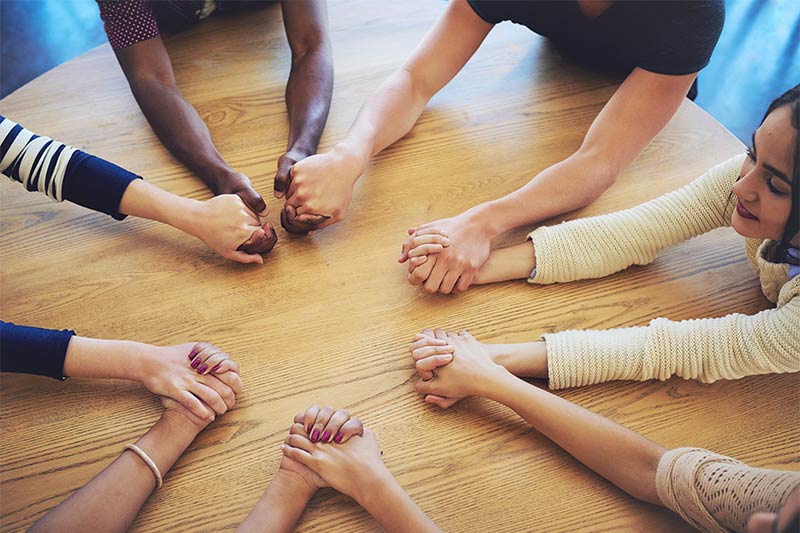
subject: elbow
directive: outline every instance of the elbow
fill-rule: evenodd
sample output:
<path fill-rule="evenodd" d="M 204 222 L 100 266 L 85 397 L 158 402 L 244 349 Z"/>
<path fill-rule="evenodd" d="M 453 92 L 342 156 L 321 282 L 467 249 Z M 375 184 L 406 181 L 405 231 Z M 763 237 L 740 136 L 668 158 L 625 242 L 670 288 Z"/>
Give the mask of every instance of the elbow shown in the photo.
<path fill-rule="evenodd" d="M 176 82 L 174 78 L 170 76 L 162 75 L 155 73 L 143 72 L 145 73 L 135 73 L 128 77 L 129 84 L 134 95 L 137 99 L 141 96 L 145 96 L 155 92 L 160 92 L 165 90 L 174 91 L 178 90 Z"/>
<path fill-rule="evenodd" d="M 292 64 L 295 65 L 301 62 L 308 57 L 316 57 L 332 65 L 332 53 L 329 39 L 323 32 L 310 32 L 290 42 L 290 46 L 292 57 Z"/>

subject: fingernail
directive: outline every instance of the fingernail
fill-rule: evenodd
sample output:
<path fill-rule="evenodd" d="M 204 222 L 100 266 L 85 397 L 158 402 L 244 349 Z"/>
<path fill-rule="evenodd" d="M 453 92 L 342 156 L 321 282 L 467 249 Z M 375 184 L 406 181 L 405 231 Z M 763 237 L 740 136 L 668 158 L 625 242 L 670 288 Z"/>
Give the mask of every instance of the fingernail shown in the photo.
<path fill-rule="evenodd" d="M 319 430 L 318 429 L 314 429 L 311 435 L 311 441 L 314 442 L 318 442 L 319 432 Z"/>
<path fill-rule="evenodd" d="M 326 443 L 329 442 L 329 439 L 331 435 L 330 431 L 325 431 L 322 435 L 321 441 Z"/>
<path fill-rule="evenodd" d="M 306 433 L 310 435 L 312 430 L 313 424 L 309 424 L 306 429 Z"/>
<path fill-rule="evenodd" d="M 191 360 L 196 356 L 196 353 L 193 349 L 188 355 L 188 359 Z"/>
<path fill-rule="evenodd" d="M 220 363 L 216 365 L 211 369 L 211 372 L 215 372 L 219 370 L 221 367 L 221 363 Z"/>
<path fill-rule="evenodd" d="M 191 367 L 193 368 L 197 368 L 201 362 L 198 357 L 198 359 L 196 359 L 191 363 Z"/>
<path fill-rule="evenodd" d="M 204 364 L 197 369 L 198 373 L 202 374 L 208 369 L 208 365 Z"/>
<path fill-rule="evenodd" d="M 341 441 L 343 440 L 343 434 L 340 432 L 338 432 L 335 437 L 334 440 L 337 444 L 342 442 Z"/>

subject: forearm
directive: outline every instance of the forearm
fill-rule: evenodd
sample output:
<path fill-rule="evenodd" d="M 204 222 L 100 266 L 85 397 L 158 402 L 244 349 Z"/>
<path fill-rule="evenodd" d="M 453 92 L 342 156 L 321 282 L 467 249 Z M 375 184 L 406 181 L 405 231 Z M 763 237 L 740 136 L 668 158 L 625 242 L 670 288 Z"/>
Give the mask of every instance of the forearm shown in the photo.
<path fill-rule="evenodd" d="M 516 245 L 492 250 L 487 261 L 479 270 L 474 280 L 474 284 L 483 284 L 529 278 L 536 264 L 536 259 L 533 246 L 530 240 Z"/>
<path fill-rule="evenodd" d="M 409 132 L 423 111 L 429 96 L 414 88 L 413 74 L 402 67 L 390 75 L 361 109 L 346 137 L 336 146 L 335 150 L 349 155 L 357 165 L 359 175 L 364 171 L 371 158 Z"/>
<path fill-rule="evenodd" d="M 129 185 L 122 197 L 119 208 L 121 213 L 129 215 L 165 223 L 190 234 L 194 234 L 192 230 L 200 213 L 202 202 L 182 197 L 171 193 L 142 180 L 137 180 Z"/>
<path fill-rule="evenodd" d="M 487 202 L 472 209 L 494 237 L 517 227 L 533 224 L 588 205 L 603 193 L 614 181 L 616 173 L 599 153 L 579 150 L 566 159 L 543 170 L 522 187 L 498 199 Z"/>
<path fill-rule="evenodd" d="M 121 456 L 80 489 L 37 521 L 29 531 L 125 531 L 133 521 L 141 507 L 156 486 L 153 473 L 143 460 L 130 451 L 124 451 Z M 166 414 L 135 444 L 147 453 L 156 464 L 163 475 L 168 471 L 197 435 L 200 430 Z"/>
<path fill-rule="evenodd" d="M 410 531 L 421 532 L 441 532 L 440 528 L 421 510 L 387 469 L 374 481 L 373 485 L 356 498 L 359 503 L 381 526 L 388 533 L 402 533 Z"/>
<path fill-rule="evenodd" d="M 279 470 L 268 486 L 263 496 L 259 500 L 237 530 L 238 533 L 279 533 L 292 531 L 315 491 L 305 484 L 299 483 L 283 474 Z"/>
<path fill-rule="evenodd" d="M 298 57 L 294 57 L 290 74 L 286 89 L 286 101 L 290 127 L 287 151 L 299 152 L 304 155 L 313 155 L 316 151 L 329 113 L 334 79 L 330 45 L 326 40 L 315 48 L 306 52 Z"/>
<path fill-rule="evenodd" d="M 548 377 L 547 347 L 544 340 L 524 343 L 506 344 L 496 344 L 486 345 L 494 362 L 502 366 L 515 376 L 524 377 L 544 378 Z"/>
<path fill-rule="evenodd" d="M 186 101 L 176 86 L 166 84 L 153 77 L 146 77 L 138 80 L 131 80 L 131 88 L 139 105 L 157 136 L 173 155 L 212 188 L 213 192 L 217 193 L 216 183 L 223 176 L 232 171 L 213 144 L 209 130 L 194 108 Z"/>
<path fill-rule="evenodd" d="M 118 379 L 141 381 L 140 371 L 147 366 L 147 360 L 157 356 L 158 347 L 148 344 L 133 341 L 119 340 L 107 340 L 73 336 L 68 345 L 64 365 L 64 375 L 69 377 Z"/>
<path fill-rule="evenodd" d="M 666 449 L 635 432 L 550 393 L 529 384 L 501 370 L 484 395 L 511 408 L 532 426 L 589 468 L 610 481 L 629 494 L 641 500 L 661 505 L 656 492 L 655 479 L 658 463 Z"/>

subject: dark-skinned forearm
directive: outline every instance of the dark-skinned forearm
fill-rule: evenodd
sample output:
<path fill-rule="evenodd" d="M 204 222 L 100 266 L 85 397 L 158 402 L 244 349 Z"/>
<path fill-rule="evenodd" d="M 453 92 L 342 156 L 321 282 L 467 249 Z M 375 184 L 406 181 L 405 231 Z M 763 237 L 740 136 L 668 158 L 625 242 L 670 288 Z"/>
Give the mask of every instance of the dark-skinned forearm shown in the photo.
<path fill-rule="evenodd" d="M 178 88 L 164 83 L 154 77 L 131 81 L 131 89 L 139 105 L 159 139 L 170 152 L 208 185 L 215 194 L 220 192 L 217 184 L 227 173 L 232 171 L 213 144 L 209 130 L 197 112 L 183 97 Z"/>
<path fill-rule="evenodd" d="M 333 85 L 333 66 L 329 42 L 325 41 L 300 55 L 293 56 L 292 67 L 286 89 L 286 102 L 290 126 L 287 151 L 307 155 L 315 154 L 330 110 Z"/>

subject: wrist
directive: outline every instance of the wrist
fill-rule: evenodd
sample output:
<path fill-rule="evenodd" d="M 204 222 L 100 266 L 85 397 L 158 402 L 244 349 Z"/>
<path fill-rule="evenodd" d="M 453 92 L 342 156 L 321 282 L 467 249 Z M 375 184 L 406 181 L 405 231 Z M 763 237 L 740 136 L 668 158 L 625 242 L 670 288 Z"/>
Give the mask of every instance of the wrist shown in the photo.
<path fill-rule="evenodd" d="M 176 435 L 188 440 L 187 445 L 201 432 L 205 429 L 210 422 L 205 421 L 198 418 L 193 419 L 177 411 L 166 408 L 157 424 L 163 427 L 170 434 Z"/>
<path fill-rule="evenodd" d="M 329 153 L 333 157 L 337 158 L 346 169 L 346 175 L 351 176 L 354 184 L 366 169 L 370 156 L 368 151 L 354 143 L 345 140 L 335 146 Z"/>
<path fill-rule="evenodd" d="M 499 364 L 495 363 L 485 375 L 483 379 L 477 380 L 475 395 L 502 403 L 501 399 L 504 391 L 507 388 L 510 381 L 516 379 L 505 367 Z"/>
<path fill-rule="evenodd" d="M 205 206 L 205 202 L 200 201 L 183 197 L 178 197 L 168 212 L 167 223 L 175 228 L 188 234 L 197 237 L 197 228 L 200 227 L 203 220 L 203 213 Z"/>
<path fill-rule="evenodd" d="M 318 488 L 309 484 L 300 474 L 279 468 L 270 484 L 274 484 L 277 491 L 282 494 L 292 501 L 307 501 L 311 499 L 318 489 Z"/>
<path fill-rule="evenodd" d="M 464 212 L 462 216 L 466 219 L 467 223 L 478 233 L 491 240 L 508 230 L 502 225 L 498 211 L 493 202 L 488 202 L 476 206 Z"/>
<path fill-rule="evenodd" d="M 398 483 L 381 461 L 379 469 L 368 472 L 366 476 L 356 482 L 357 486 L 356 490 L 350 496 L 354 499 L 366 510 L 371 514 L 377 508 L 382 507 L 389 498 L 394 484 Z"/>

